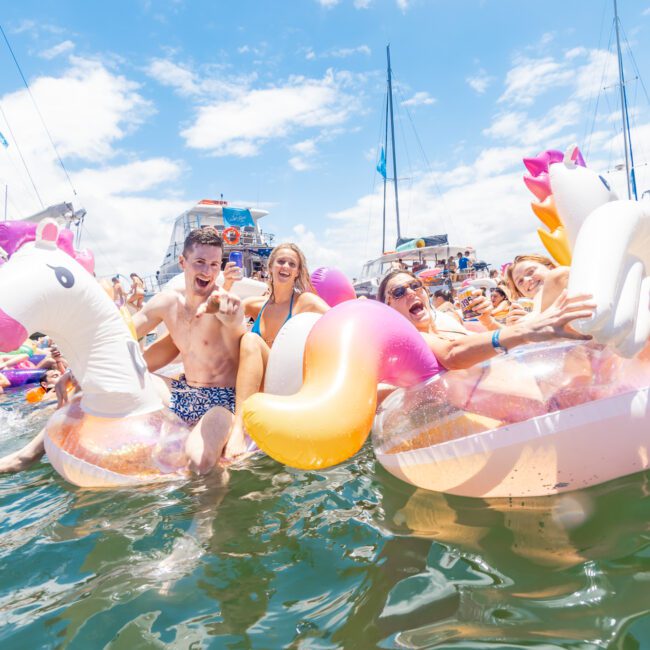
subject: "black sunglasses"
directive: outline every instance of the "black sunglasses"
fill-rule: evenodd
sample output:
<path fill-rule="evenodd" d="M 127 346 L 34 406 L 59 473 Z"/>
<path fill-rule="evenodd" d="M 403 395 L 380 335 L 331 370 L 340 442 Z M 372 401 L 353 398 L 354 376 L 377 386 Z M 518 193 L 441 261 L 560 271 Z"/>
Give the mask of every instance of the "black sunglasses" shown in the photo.
<path fill-rule="evenodd" d="M 407 284 L 397 287 L 391 290 L 390 294 L 394 299 L 398 300 L 402 298 L 406 293 L 407 289 L 410 289 L 415 292 L 423 287 L 422 281 L 415 280 Z"/>

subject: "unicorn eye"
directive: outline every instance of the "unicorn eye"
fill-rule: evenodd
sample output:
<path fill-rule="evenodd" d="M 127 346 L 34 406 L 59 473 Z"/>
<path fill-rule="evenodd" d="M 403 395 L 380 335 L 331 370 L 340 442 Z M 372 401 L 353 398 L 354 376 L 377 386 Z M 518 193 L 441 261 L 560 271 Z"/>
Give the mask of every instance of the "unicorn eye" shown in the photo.
<path fill-rule="evenodd" d="M 62 287 L 66 288 L 70 288 L 74 285 L 75 281 L 74 277 L 71 271 L 70 271 L 64 267 L 47 265 L 50 268 L 55 272 L 56 279 Z"/>
<path fill-rule="evenodd" d="M 600 180 L 604 185 L 608 191 L 612 191 L 611 190 L 610 186 L 605 178 L 601 175 L 599 175 L 599 178 Z"/>

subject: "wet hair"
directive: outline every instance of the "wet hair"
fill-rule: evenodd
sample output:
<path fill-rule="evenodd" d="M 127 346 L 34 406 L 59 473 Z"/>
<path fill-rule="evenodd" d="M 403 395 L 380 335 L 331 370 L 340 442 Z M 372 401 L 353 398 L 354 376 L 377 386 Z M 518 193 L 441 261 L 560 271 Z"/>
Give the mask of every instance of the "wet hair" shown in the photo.
<path fill-rule="evenodd" d="M 269 271 L 268 283 L 270 288 L 270 298 L 274 298 L 274 294 L 273 279 L 270 270 L 274 261 L 275 261 L 281 250 L 290 250 L 298 256 L 298 274 L 295 280 L 294 289 L 301 293 L 309 292 L 312 293 L 317 293 L 311 282 L 308 270 L 305 256 L 301 249 L 294 243 L 288 242 L 277 245 L 272 251 L 269 257 L 267 266 Z"/>
<path fill-rule="evenodd" d="M 143 282 L 142 278 L 139 275 L 134 272 L 130 274 L 131 279 L 132 278 L 136 278 L 142 282 Z"/>
<path fill-rule="evenodd" d="M 449 302 L 453 303 L 453 297 L 452 292 L 448 289 L 440 289 L 434 292 L 434 298 L 442 298 L 445 302 Z"/>
<path fill-rule="evenodd" d="M 120 281 L 119 276 L 116 276 L 110 279 L 114 283 L 119 283 Z"/>
<path fill-rule="evenodd" d="M 192 230 L 187 236 L 184 242 L 182 254 L 185 258 L 188 256 L 196 245 L 205 245 L 218 247 L 223 250 L 223 242 L 216 229 L 212 227 L 204 227 Z"/>
<path fill-rule="evenodd" d="M 517 255 L 511 264 L 506 268 L 506 275 L 507 285 L 513 300 L 524 296 L 518 289 L 515 284 L 513 275 L 513 271 L 516 265 L 521 262 L 532 261 L 552 269 L 558 268 L 558 264 L 548 257 L 536 254 Z"/>
<path fill-rule="evenodd" d="M 412 277 L 413 279 L 417 279 L 415 275 L 408 271 L 397 269 L 393 269 L 386 274 L 382 279 L 379 286 L 377 294 L 377 299 L 379 302 L 386 303 L 387 297 L 387 286 L 391 279 L 398 275 L 406 275 Z"/>

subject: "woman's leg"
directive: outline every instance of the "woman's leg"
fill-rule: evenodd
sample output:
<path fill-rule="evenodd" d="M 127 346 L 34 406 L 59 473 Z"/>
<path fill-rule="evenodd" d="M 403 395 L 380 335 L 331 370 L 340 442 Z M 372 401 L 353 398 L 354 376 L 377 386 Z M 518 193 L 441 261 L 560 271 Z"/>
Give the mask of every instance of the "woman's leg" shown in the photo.
<path fill-rule="evenodd" d="M 245 433 L 243 423 L 243 403 L 250 396 L 262 390 L 265 371 L 269 353 L 269 348 L 261 337 L 248 331 L 240 341 L 240 353 L 236 384 L 236 402 L 235 417 L 225 453 L 227 458 L 235 455 L 245 448 Z"/>

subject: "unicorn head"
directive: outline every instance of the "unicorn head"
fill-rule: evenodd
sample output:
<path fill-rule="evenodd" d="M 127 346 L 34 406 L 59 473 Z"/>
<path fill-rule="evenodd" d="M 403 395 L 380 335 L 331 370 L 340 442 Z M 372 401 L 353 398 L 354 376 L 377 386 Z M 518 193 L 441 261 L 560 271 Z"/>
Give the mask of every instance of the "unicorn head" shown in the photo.
<path fill-rule="evenodd" d="M 564 265 L 570 264 L 572 251 L 580 228 L 586 217 L 597 207 L 618 198 L 603 177 L 588 169 L 578 147 L 572 145 L 565 153 L 555 150 L 544 151 L 534 158 L 524 159 L 524 163 L 529 172 L 524 177 L 525 184 L 538 200 L 530 204 L 537 217 L 549 228 L 550 232 L 540 229 L 538 233 L 544 245 L 557 262 Z"/>
<path fill-rule="evenodd" d="M 76 260 L 71 247 L 66 252 L 66 236 L 54 219 L 45 219 L 34 227 L 33 239 L 23 223 L 6 224 L 1 234 L 0 244 L 7 254 L 7 259 L 0 267 L 0 349 L 14 349 L 32 332 L 39 331 L 53 336 L 84 389 L 82 408 L 89 413 L 108 416 L 160 408 L 160 402 L 151 391 L 145 365 L 137 345 L 115 306 L 91 274 Z M 91 258 L 84 255 L 82 262 Z"/>

